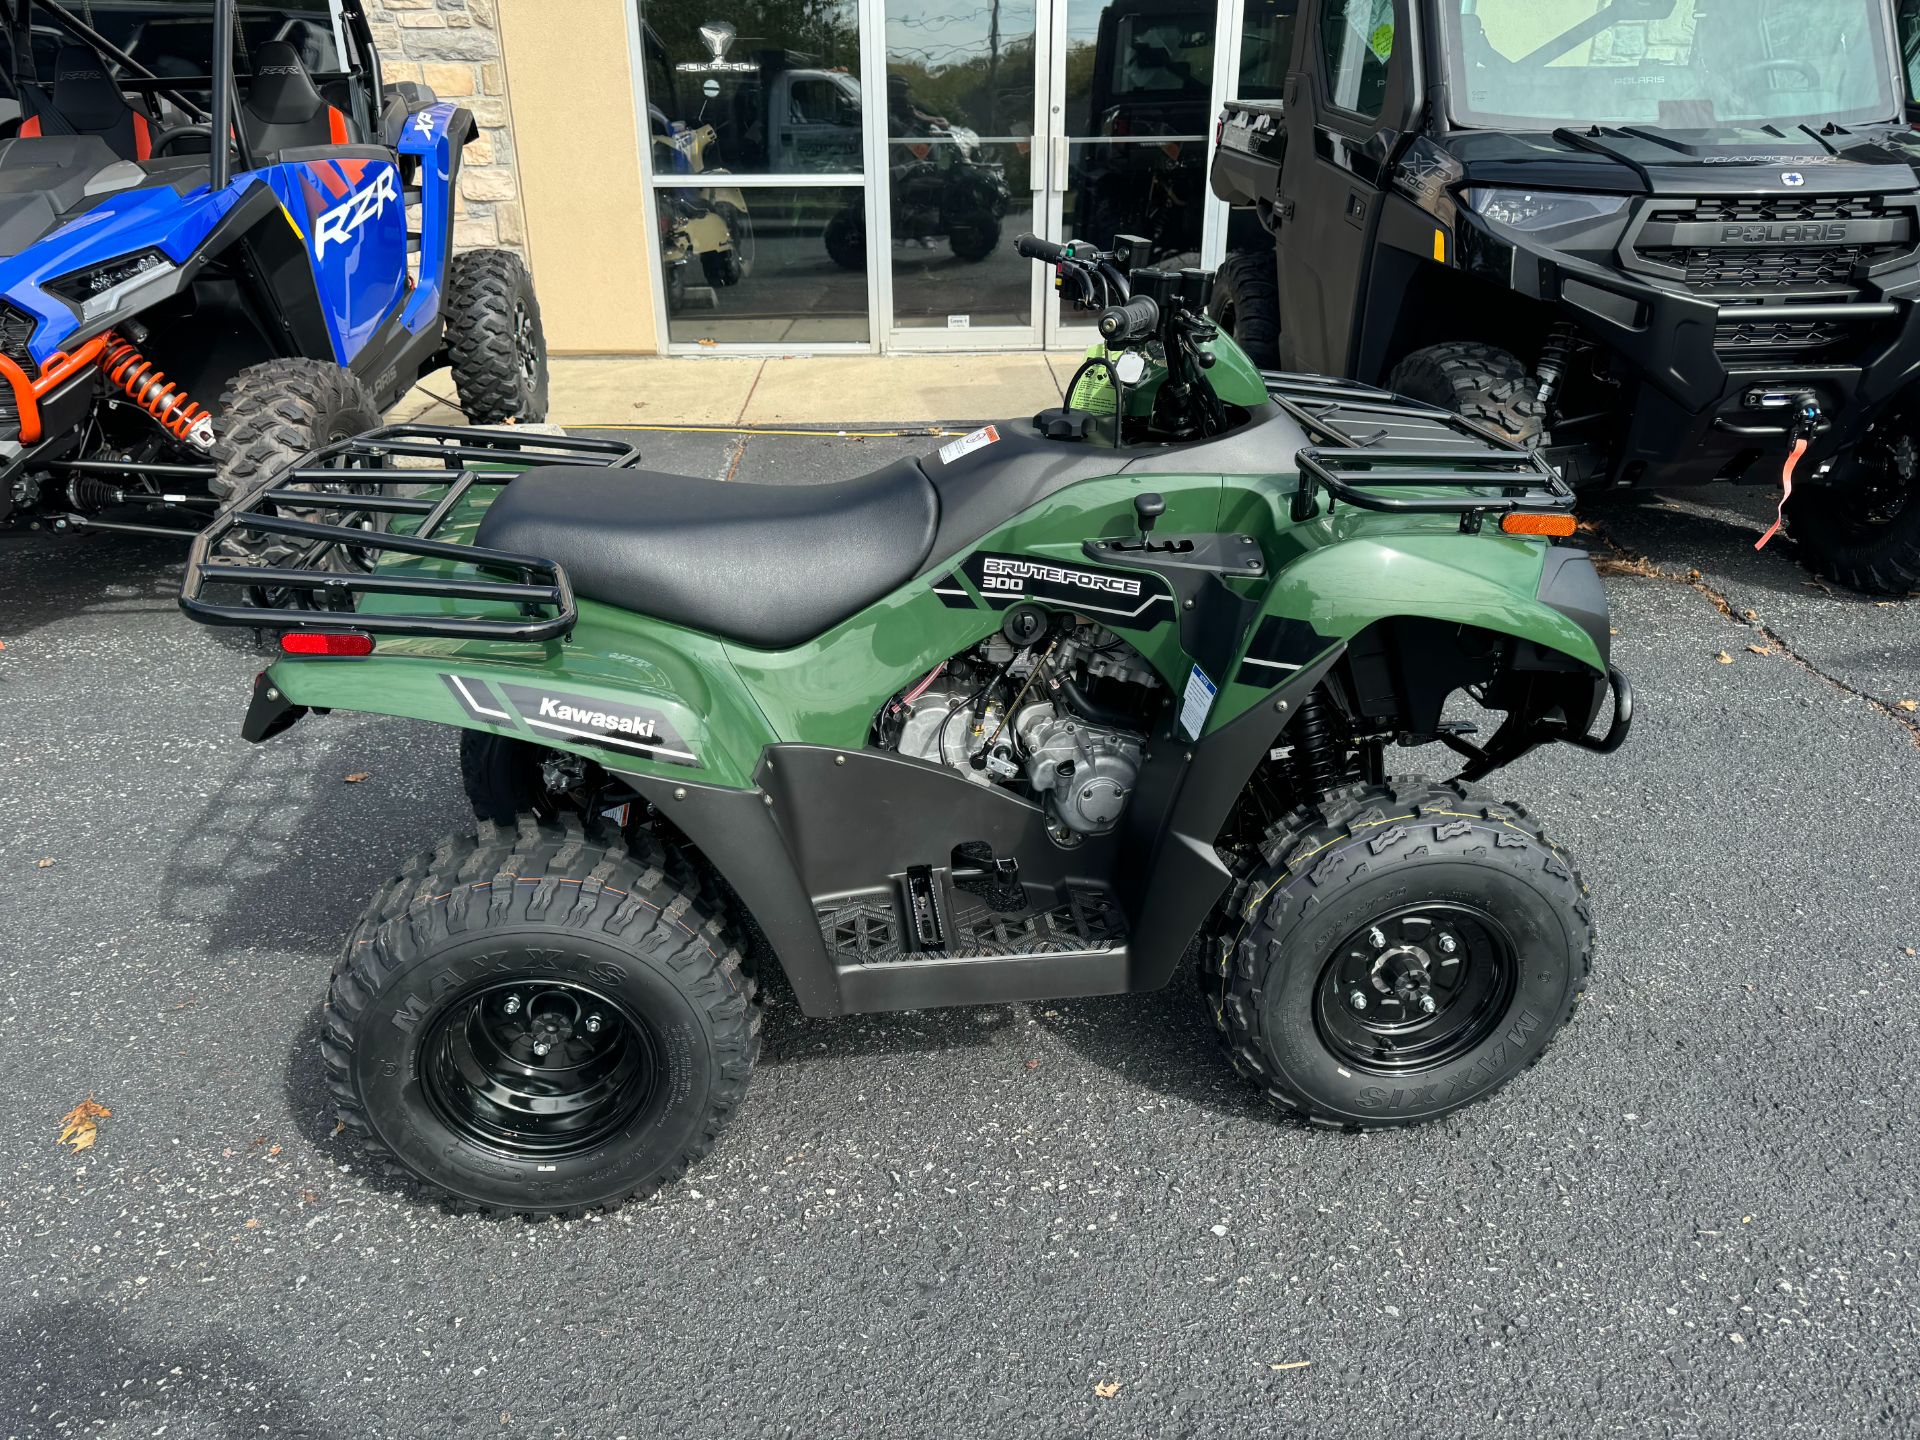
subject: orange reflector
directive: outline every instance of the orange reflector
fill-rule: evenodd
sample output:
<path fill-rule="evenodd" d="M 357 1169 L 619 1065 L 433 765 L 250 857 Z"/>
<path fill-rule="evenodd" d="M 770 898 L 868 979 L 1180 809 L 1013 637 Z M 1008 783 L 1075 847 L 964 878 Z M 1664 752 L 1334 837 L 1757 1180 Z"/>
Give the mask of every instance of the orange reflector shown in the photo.
<path fill-rule="evenodd" d="M 1547 514 L 1523 512 L 1514 512 L 1503 516 L 1500 523 L 1503 532 L 1516 535 L 1550 537 L 1567 537 L 1575 534 L 1576 518 L 1570 513 Z"/>
<path fill-rule="evenodd" d="M 1444 230 L 1436 228 L 1433 239 L 1433 259 L 1438 262 L 1445 263 L 1447 258 L 1446 234 Z"/>
<path fill-rule="evenodd" d="M 288 632 L 280 637 L 280 648 L 285 654 L 303 656 L 356 657 L 370 655 L 373 649 L 373 637 L 363 632 Z"/>

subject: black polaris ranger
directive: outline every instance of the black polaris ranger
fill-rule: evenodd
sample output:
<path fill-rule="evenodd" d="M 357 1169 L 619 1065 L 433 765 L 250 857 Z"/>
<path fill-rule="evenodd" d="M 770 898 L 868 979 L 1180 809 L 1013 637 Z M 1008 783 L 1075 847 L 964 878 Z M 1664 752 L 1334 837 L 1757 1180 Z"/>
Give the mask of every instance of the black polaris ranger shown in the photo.
<path fill-rule="evenodd" d="M 1297 13 L 1283 101 L 1229 104 L 1211 172 L 1214 193 L 1241 208 L 1215 294 L 1215 316 L 1261 364 L 1346 375 L 1449 407 L 1543 447 L 1579 486 L 1676 485 L 1720 478 L 1784 485 L 1786 523 L 1810 566 L 1860 590 L 1894 595 L 1920 589 L 1920 319 L 1920 193 L 1891 0 L 1279 0 Z"/>

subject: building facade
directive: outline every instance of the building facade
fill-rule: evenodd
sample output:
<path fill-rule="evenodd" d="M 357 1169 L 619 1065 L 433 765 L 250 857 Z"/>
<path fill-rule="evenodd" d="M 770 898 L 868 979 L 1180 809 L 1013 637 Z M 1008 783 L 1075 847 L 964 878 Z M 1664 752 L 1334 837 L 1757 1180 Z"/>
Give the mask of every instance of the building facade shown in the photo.
<path fill-rule="evenodd" d="M 415 78 L 473 108 L 483 127 L 463 171 L 459 243 L 519 248 L 532 266 L 554 352 L 591 354 L 1019 349 L 1085 344 L 1083 317 L 1061 312 L 1042 269 L 1013 252 L 1021 231 L 1107 243 L 1118 232 L 1144 237 L 1160 265 L 1215 264 L 1225 248 L 1227 214 L 1205 185 L 1215 117 L 1226 98 L 1280 95 L 1295 0 L 381 0 L 370 8 L 390 78 Z"/>

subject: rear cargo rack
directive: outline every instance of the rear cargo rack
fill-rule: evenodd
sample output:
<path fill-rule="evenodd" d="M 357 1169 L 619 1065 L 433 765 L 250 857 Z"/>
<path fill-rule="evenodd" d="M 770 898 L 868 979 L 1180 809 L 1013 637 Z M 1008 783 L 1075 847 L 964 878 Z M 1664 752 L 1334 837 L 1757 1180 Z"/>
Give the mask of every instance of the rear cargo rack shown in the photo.
<path fill-rule="evenodd" d="M 542 642 L 567 636 L 578 618 L 572 588 L 564 570 L 552 560 L 433 537 L 478 487 L 505 485 L 525 468 L 558 465 L 630 468 L 640 459 L 638 449 L 619 441 L 521 432 L 402 424 L 389 426 L 320 448 L 225 510 L 193 541 L 179 598 L 182 611 L 201 624 L 289 630 Z M 495 602 L 513 607 L 512 615 L 463 615 L 439 605 L 414 610 L 360 610 L 359 596 Z M 223 544 L 241 536 L 284 536 L 298 542 L 282 563 L 262 565 L 222 552 Z M 385 555 L 451 562 L 455 573 L 431 574 L 382 567 Z M 231 598 L 211 599 L 209 591 L 237 591 Z M 400 532 L 381 527 L 418 520 Z"/>
<path fill-rule="evenodd" d="M 1269 397 L 1313 436 L 1331 443 L 1304 447 L 1295 453 L 1301 481 L 1292 506 L 1295 520 L 1311 518 L 1319 490 L 1364 510 L 1404 514 L 1458 514 L 1463 531 L 1477 532 L 1487 514 L 1572 509 L 1575 494 L 1542 455 L 1464 417 L 1363 384 L 1320 376 L 1262 371 Z M 1394 488 L 1463 489 L 1474 493 L 1456 496 L 1377 494 Z"/>

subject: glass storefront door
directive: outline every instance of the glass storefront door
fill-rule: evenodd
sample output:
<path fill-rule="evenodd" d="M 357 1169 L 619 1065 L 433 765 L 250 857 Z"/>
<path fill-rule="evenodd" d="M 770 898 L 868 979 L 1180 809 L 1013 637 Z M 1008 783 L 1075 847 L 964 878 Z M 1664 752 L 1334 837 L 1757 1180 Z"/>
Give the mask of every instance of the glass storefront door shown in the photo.
<path fill-rule="evenodd" d="M 1156 264 L 1176 268 L 1219 260 L 1227 216 L 1206 185 L 1213 116 L 1233 89 L 1272 83 L 1285 68 L 1285 47 L 1265 43 L 1294 0 L 809 0 L 805 6 L 745 0 L 636 0 L 656 256 L 668 345 L 761 348 L 1006 349 L 1089 344 L 1091 316 L 1061 312 L 1046 270 L 1013 252 L 1022 231 L 1107 245 L 1121 232 L 1147 237 Z"/>

